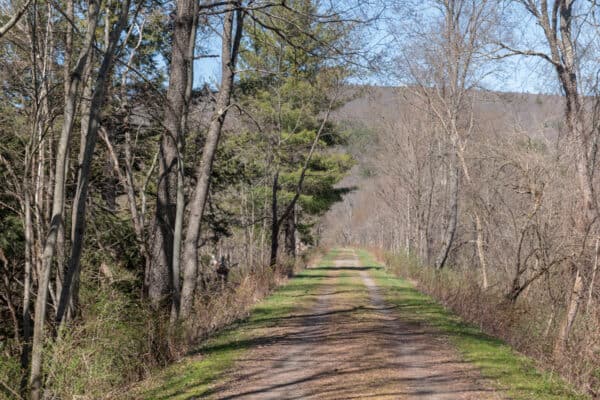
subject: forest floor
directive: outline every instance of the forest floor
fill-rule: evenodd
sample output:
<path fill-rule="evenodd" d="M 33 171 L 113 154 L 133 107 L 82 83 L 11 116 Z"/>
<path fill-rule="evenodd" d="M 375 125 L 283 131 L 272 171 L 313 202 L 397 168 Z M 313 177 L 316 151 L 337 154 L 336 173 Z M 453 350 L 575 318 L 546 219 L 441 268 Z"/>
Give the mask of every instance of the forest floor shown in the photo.
<path fill-rule="evenodd" d="M 572 399 L 586 398 L 577 395 L 563 382 L 549 374 L 538 372 L 531 361 L 511 351 L 509 347 L 465 324 L 425 296 L 416 291 L 409 283 L 386 273 L 367 252 L 339 248 L 329 253 L 318 266 L 307 269 L 255 308 L 248 320 L 232 327 L 206 343 L 193 355 L 163 372 L 137 390 L 132 398 L 151 399 L 365 399 L 429 399 L 433 400 L 468 399 Z"/>

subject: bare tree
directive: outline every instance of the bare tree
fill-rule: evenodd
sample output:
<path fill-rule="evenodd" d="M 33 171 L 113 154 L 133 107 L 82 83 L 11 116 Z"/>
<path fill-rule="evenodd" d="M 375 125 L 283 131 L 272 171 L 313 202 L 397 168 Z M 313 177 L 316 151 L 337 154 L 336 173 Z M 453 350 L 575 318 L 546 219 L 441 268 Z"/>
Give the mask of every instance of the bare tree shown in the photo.
<path fill-rule="evenodd" d="M 449 195 L 445 228 L 441 237 L 441 247 L 435 262 L 436 268 L 443 268 L 446 263 L 455 238 L 458 220 L 460 183 L 462 175 L 466 187 L 470 189 L 470 194 L 476 196 L 468 166 L 465 160 L 465 149 L 474 128 L 472 91 L 487 72 L 483 68 L 484 56 L 494 24 L 495 9 L 490 1 L 453 0 L 433 1 L 434 6 L 440 13 L 440 23 L 442 27 L 439 34 L 432 31 L 420 32 L 421 39 L 408 57 L 416 56 L 416 63 L 406 58 L 401 61 L 408 64 L 408 69 L 418 90 L 415 93 L 424 103 L 429 113 L 436 119 L 446 136 L 445 159 Z M 482 218 L 474 200 L 470 207 L 475 223 L 476 248 L 482 272 L 482 285 L 485 289 L 488 285 L 486 260 L 484 249 Z"/>
<path fill-rule="evenodd" d="M 570 292 L 568 296 L 568 307 L 560 326 L 555 348 L 555 355 L 561 355 L 564 351 L 584 293 L 583 273 L 582 269 L 585 263 L 586 239 L 591 226 L 598 217 L 598 207 L 594 192 L 593 173 L 595 157 L 594 139 L 595 129 L 586 127 L 579 77 L 582 66 L 578 57 L 575 7 L 577 0 L 556 0 L 550 3 L 546 0 L 518 0 L 521 5 L 535 20 L 542 32 L 549 51 L 545 52 L 532 49 L 520 49 L 504 43 L 500 45 L 507 55 L 520 55 L 536 57 L 548 62 L 555 69 L 564 99 L 564 122 L 567 133 L 573 142 L 572 154 L 575 162 L 577 180 L 581 197 L 581 202 L 575 225 L 578 237 L 583 245 L 578 256 L 572 260 L 572 280 Z"/>

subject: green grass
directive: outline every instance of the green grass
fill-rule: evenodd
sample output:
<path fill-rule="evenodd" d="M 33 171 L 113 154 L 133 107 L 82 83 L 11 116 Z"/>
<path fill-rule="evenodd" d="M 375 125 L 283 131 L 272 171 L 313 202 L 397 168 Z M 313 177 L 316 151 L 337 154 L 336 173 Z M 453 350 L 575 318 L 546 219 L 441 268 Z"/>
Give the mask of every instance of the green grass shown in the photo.
<path fill-rule="evenodd" d="M 385 290 L 387 301 L 395 305 L 402 318 L 435 327 L 437 331 L 448 337 L 465 359 L 478 367 L 484 377 L 490 381 L 511 399 L 518 400 L 548 400 L 589 399 L 586 395 L 577 394 L 575 390 L 557 376 L 547 372 L 539 371 L 532 360 L 515 352 L 508 345 L 497 339 L 486 335 L 477 328 L 464 322 L 430 298 L 416 290 L 413 285 L 405 280 L 392 275 L 381 269 L 372 269 L 371 274 L 379 286 Z M 359 249 L 358 254 L 363 266 L 380 266 L 368 252 Z"/>
<path fill-rule="evenodd" d="M 211 339 L 202 344 L 195 352 L 181 361 L 166 368 L 133 392 L 128 398 L 155 400 L 181 400 L 193 397 L 203 398 L 211 393 L 211 386 L 216 381 L 232 366 L 234 362 L 243 352 L 260 343 L 261 339 L 260 331 L 266 328 L 276 325 L 279 318 L 287 316 L 291 314 L 300 307 L 310 306 L 316 299 L 313 295 L 318 288 L 325 274 L 318 268 L 304 270 L 293 278 L 285 285 L 279 288 L 270 296 L 255 306 L 252 310 L 249 318 L 229 327 Z M 319 266 L 330 265 L 337 252 L 330 252 L 320 261 Z"/>

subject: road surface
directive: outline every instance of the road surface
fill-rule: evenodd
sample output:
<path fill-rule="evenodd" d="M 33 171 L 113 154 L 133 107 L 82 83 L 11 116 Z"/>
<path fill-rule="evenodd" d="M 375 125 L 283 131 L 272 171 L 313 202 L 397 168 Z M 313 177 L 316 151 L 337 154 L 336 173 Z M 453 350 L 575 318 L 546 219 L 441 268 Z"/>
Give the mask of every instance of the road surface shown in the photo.
<path fill-rule="evenodd" d="M 307 307 L 298 309 L 291 315 L 276 322 L 275 326 L 261 333 L 261 340 L 237 360 L 233 369 L 212 391 L 214 399 L 222 400 L 237 399 L 259 400 L 276 399 L 280 400 L 303 399 L 418 399 L 441 400 L 473 399 L 481 400 L 501 398 L 479 374 L 475 368 L 462 360 L 453 347 L 432 329 L 413 322 L 403 321 L 398 312 L 385 301 L 385 295 L 369 274 L 370 267 L 361 265 L 353 249 L 344 249 L 338 255 L 333 266 L 322 268 L 324 282 Z"/>

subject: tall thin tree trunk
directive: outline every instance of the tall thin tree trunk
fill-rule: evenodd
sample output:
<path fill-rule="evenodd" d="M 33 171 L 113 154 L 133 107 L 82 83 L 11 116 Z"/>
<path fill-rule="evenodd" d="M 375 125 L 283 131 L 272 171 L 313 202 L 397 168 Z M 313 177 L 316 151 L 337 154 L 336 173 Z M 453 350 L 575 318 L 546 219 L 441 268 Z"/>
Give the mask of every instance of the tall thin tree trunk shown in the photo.
<path fill-rule="evenodd" d="M 81 174 L 81 167 L 83 163 L 88 139 L 88 130 L 90 117 L 91 99 L 93 95 L 92 76 L 94 60 L 95 58 L 92 51 L 88 58 L 82 79 L 83 89 L 80 104 L 81 119 L 80 124 L 80 147 L 77 160 L 78 174 Z M 75 271 L 75 275 L 69 278 L 69 265 L 70 259 L 66 259 L 63 254 L 63 261 L 67 263 L 60 265 L 61 281 L 62 281 L 60 295 L 61 297 L 69 293 L 69 297 L 65 300 L 64 309 L 62 308 L 60 299 L 56 311 L 56 318 L 59 323 L 63 321 L 63 312 L 65 322 L 71 320 L 74 316 L 78 298 L 79 288 L 79 271 Z M 71 226 L 70 239 L 72 246 L 77 240 L 76 224 L 77 218 L 77 207 L 73 206 L 71 210 Z M 78 184 L 73 201 L 73 205 L 77 205 L 82 194 Z M 61 226 L 62 239 L 64 242 L 65 228 Z M 65 288 L 65 281 L 70 283 L 70 288 Z"/>
<path fill-rule="evenodd" d="M 176 278 L 173 273 L 174 233 L 176 227 L 178 183 L 178 172 L 180 163 L 178 146 L 182 143 L 182 127 L 186 106 L 186 92 L 191 71 L 188 56 L 196 18 L 195 13 L 198 0 L 177 0 L 173 28 L 173 38 L 169 76 L 169 85 L 167 91 L 167 101 L 165 105 L 165 130 L 162 136 L 160 147 L 157 200 L 153 232 L 152 254 L 145 276 L 146 291 L 152 304 L 156 307 L 166 300 L 174 288 L 173 283 Z"/>
<path fill-rule="evenodd" d="M 30 340 L 31 332 L 31 317 L 30 313 L 31 299 L 31 280 L 33 248 L 33 234 L 31 210 L 31 202 L 29 188 L 25 186 L 24 197 L 24 206 L 25 224 L 24 228 L 25 238 L 25 266 L 23 280 L 23 299 L 22 320 L 23 342 L 21 354 L 21 366 L 24 370 L 28 367 L 29 361 Z"/>
<path fill-rule="evenodd" d="M 583 280 L 578 268 L 575 265 L 574 270 L 574 275 L 572 287 L 565 315 L 561 321 L 559 326 L 559 330 L 554 349 L 554 353 L 555 357 L 559 357 L 563 355 L 566 349 L 572 328 L 577 315 L 578 311 L 583 295 Z"/>
<path fill-rule="evenodd" d="M 173 291 L 171 313 L 171 323 L 175 322 L 179 313 L 180 305 L 180 263 L 181 259 L 180 254 L 183 231 L 183 219 L 185 208 L 184 177 L 184 142 L 188 127 L 188 119 L 190 103 L 192 99 L 193 81 L 193 65 L 195 50 L 198 19 L 198 1 L 194 2 L 192 29 L 189 39 L 188 47 L 185 61 L 187 65 L 187 78 L 184 102 L 184 109 L 182 113 L 181 130 L 177 137 L 177 158 L 178 162 L 177 171 L 177 185 L 176 208 L 172 263 L 173 265 L 172 278 Z"/>
<path fill-rule="evenodd" d="M 70 92 L 71 80 L 69 76 L 71 72 L 71 59 L 73 55 L 73 26 L 68 21 L 74 21 L 74 0 L 66 0 L 66 18 L 68 19 L 66 26 L 65 39 L 64 64 L 63 67 L 64 91 L 65 101 Z M 56 290 L 58 294 L 62 292 L 63 279 L 66 272 L 67 258 L 65 248 L 66 243 L 65 238 L 65 226 L 63 223 L 59 228 L 57 242 L 57 257 Z M 88 59 L 84 68 L 84 76 L 81 80 L 85 83 L 86 78 L 89 74 L 87 71 L 91 62 L 89 58 L 93 58 L 93 54 L 90 54 Z M 63 180 L 65 185 L 67 181 L 69 169 L 69 159 L 67 159 L 64 171 L 65 175 Z M 63 195 L 66 195 L 66 186 L 63 190 Z M 64 212 L 64 199 L 63 201 L 63 214 Z"/>
<path fill-rule="evenodd" d="M 248 271 L 250 255 L 250 243 L 248 209 L 248 200 L 245 186 L 240 187 L 241 195 L 241 223 L 243 227 L 243 256 L 245 270 Z"/>
<path fill-rule="evenodd" d="M 580 192 L 581 204 L 579 208 L 575 227 L 577 235 L 582 238 L 586 237 L 591 224 L 598 218 L 598 206 L 595 199 L 592 172 L 594 166 L 590 161 L 589 155 L 591 131 L 585 129 L 583 121 L 583 112 L 578 83 L 578 73 L 580 67 L 577 63 L 576 36 L 572 30 L 574 1 L 563 1 L 554 3 L 552 19 L 548 16 L 548 9 L 527 8 L 536 17 L 545 34 L 550 52 L 548 59 L 552 62 L 563 90 L 563 96 L 565 100 L 565 109 L 564 113 L 566 129 L 575 146 L 574 150 L 576 173 Z M 566 312 L 562 320 L 559 324 L 560 328 L 554 350 L 555 357 L 559 357 L 566 349 L 573 324 L 578 312 L 579 304 L 582 299 L 584 285 L 581 271 L 582 265 L 585 261 L 586 248 L 582 247 L 580 256 L 574 260 L 571 266 L 574 276 L 568 296 L 568 304 Z"/>
<path fill-rule="evenodd" d="M 487 266 L 485 255 L 483 235 L 483 228 L 480 215 L 475 204 L 473 204 L 474 209 L 473 213 L 475 222 L 476 244 L 477 253 L 481 268 L 482 278 L 482 287 L 485 291 L 488 287 Z M 464 155 L 464 151 L 460 145 L 456 146 L 458 159 L 460 160 L 465 180 L 471 191 L 473 194 L 475 190 Z M 460 138 L 456 137 L 456 141 L 459 143 Z"/>
<path fill-rule="evenodd" d="M 479 214 L 476 210 L 474 213 L 475 217 L 476 227 L 476 243 L 478 256 L 480 263 L 482 275 L 482 287 L 485 291 L 488 287 L 487 264 L 486 262 L 483 243 L 483 230 Z"/>
<path fill-rule="evenodd" d="M 296 257 L 296 224 L 295 219 L 296 213 L 294 208 L 292 210 L 285 220 L 285 251 L 287 256 L 293 259 L 297 258 Z"/>
<path fill-rule="evenodd" d="M 565 113 L 567 130 L 576 141 L 576 170 L 581 196 L 581 206 L 577 220 L 576 229 L 579 237 L 583 238 L 587 235 L 590 224 L 598 217 L 598 211 L 594 196 L 593 181 L 588 164 L 588 139 L 581 120 L 582 106 L 579 98 L 576 77 L 573 60 L 567 58 L 567 72 L 573 72 L 560 74 L 566 99 Z M 554 356 L 559 357 L 565 352 L 574 322 L 577 316 L 580 304 L 583 298 L 583 290 L 584 284 L 580 265 L 583 261 L 585 249 L 583 247 L 581 259 L 575 260 L 572 266 L 574 276 L 568 297 L 568 306 L 560 325 L 559 332 L 554 348 Z M 571 58 L 574 54 L 568 53 Z"/>
<path fill-rule="evenodd" d="M 459 180 L 459 171 L 456 165 L 456 153 L 454 147 L 450 156 L 448 169 L 449 167 L 450 203 L 448 214 L 448 225 L 443 234 L 442 239 L 442 248 L 435 263 L 436 269 L 443 269 L 446 263 L 454 240 L 456 231 L 458 215 L 458 202 Z"/>
<path fill-rule="evenodd" d="M 276 265 L 277 261 L 277 256 L 279 245 L 279 226 L 277 197 L 278 187 L 278 183 L 279 171 L 276 171 L 274 175 L 272 187 L 271 214 L 272 223 L 271 224 L 271 243 L 270 260 L 269 265 L 272 266 Z"/>
<path fill-rule="evenodd" d="M 250 215 L 250 225 L 251 223 L 249 234 L 249 255 L 248 262 L 251 270 L 254 270 L 254 265 L 255 261 L 254 257 L 254 253 L 255 245 L 254 247 L 255 239 L 255 203 L 254 198 L 252 192 L 250 192 L 251 199 L 250 210 L 251 208 Z"/>
<path fill-rule="evenodd" d="M 594 286 L 595 281 L 598 268 L 598 262 L 600 246 L 600 237 L 596 238 L 595 248 L 594 263 L 590 280 L 587 299 L 585 311 L 587 313 L 592 303 Z"/>
<path fill-rule="evenodd" d="M 244 12 L 235 9 L 239 7 L 239 2 L 229 4 L 224 20 L 222 43 L 221 63 L 222 69 L 222 80 L 216 103 L 216 109 L 209 127 L 201 159 L 196 170 L 197 183 L 190 204 L 190 210 L 183 251 L 183 281 L 181 295 L 181 301 L 180 318 L 185 318 L 190 314 L 195 288 L 195 284 L 198 271 L 198 248 L 200 236 L 201 223 L 208 195 L 213 163 L 226 115 L 230 104 L 237 56 L 242 34 Z M 233 33 L 235 24 L 235 34 Z"/>
<path fill-rule="evenodd" d="M 263 215 L 261 228 L 260 241 L 260 257 L 261 267 L 264 267 L 266 263 L 266 240 L 267 224 L 267 220 L 266 216 L 267 216 L 269 211 L 268 208 L 268 196 L 264 196 L 263 207 Z"/>
<path fill-rule="evenodd" d="M 551 308 L 551 312 L 549 317 L 546 323 L 546 328 L 545 326 L 543 337 L 547 339 L 550 334 L 551 330 L 556 314 L 556 305 L 552 302 Z"/>
<path fill-rule="evenodd" d="M 73 127 L 81 76 L 94 39 L 98 13 L 98 4 L 91 0 L 88 12 L 88 27 L 80 55 L 70 76 L 69 92 L 66 96 L 63 125 L 56 152 L 55 177 L 53 192 L 52 216 L 41 258 L 41 267 L 38 278 L 38 291 L 35 304 L 33 339 L 31 351 L 31 360 L 30 383 L 32 400 L 37 400 L 41 399 L 42 357 L 44 330 L 48 292 L 51 272 L 58 233 L 60 227 L 63 223 L 64 199 L 64 181 L 69 144 Z"/>
<path fill-rule="evenodd" d="M 91 166 L 100 125 L 101 111 L 105 98 L 106 89 L 120 37 L 128 20 L 130 0 L 122 0 L 121 9 L 118 21 L 112 29 L 95 82 L 89 111 L 87 131 L 85 135 L 85 145 L 78 175 L 77 188 L 73 207 L 75 211 L 72 225 L 74 234 L 68 268 L 65 277 L 57 312 L 57 321 L 59 325 L 63 324 L 67 305 L 71 302 L 76 304 L 77 300 L 74 296 L 74 288 L 78 288 L 80 269 L 80 261 L 84 243 L 85 225 L 85 216 Z"/>

